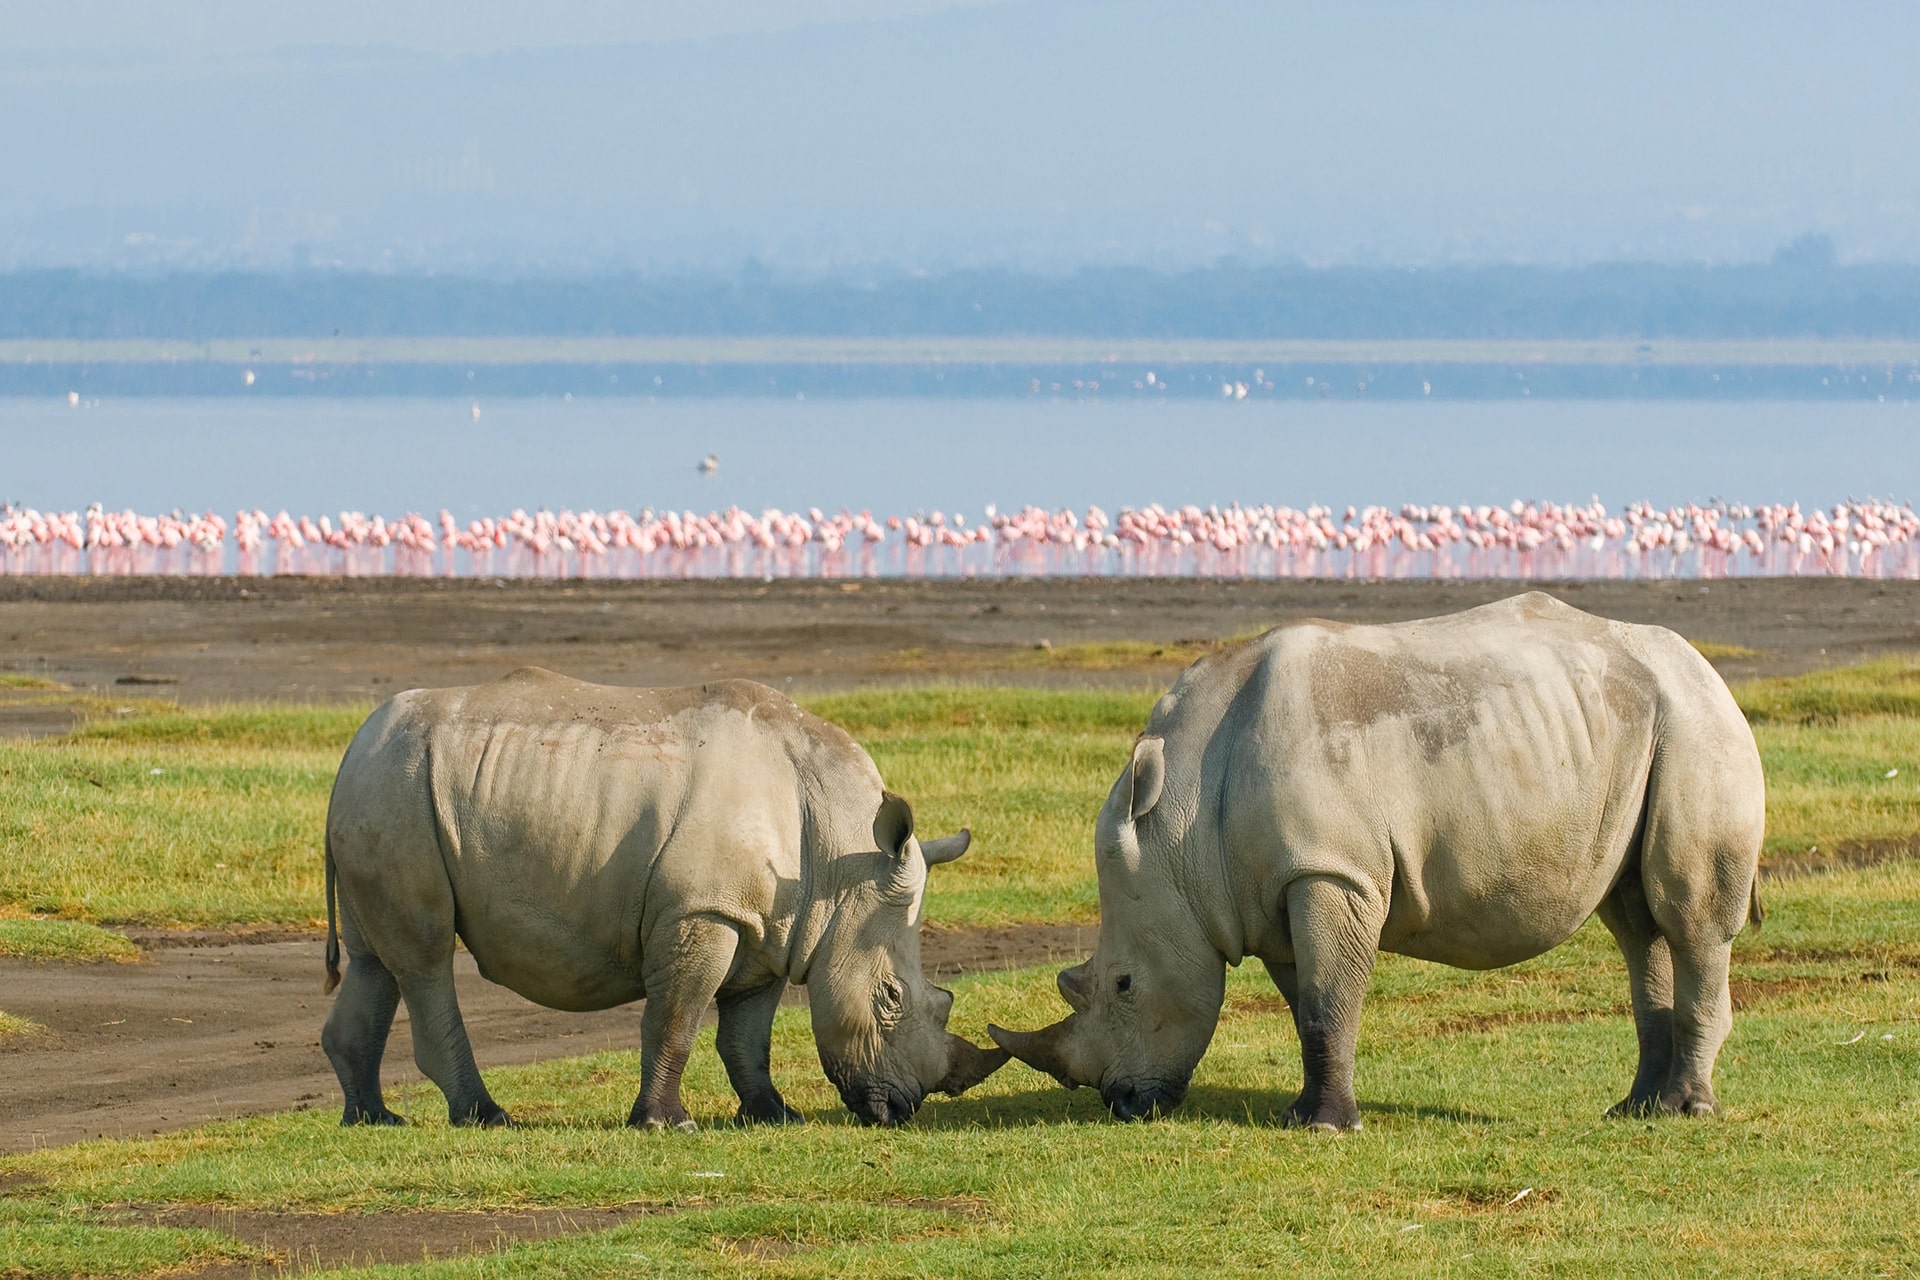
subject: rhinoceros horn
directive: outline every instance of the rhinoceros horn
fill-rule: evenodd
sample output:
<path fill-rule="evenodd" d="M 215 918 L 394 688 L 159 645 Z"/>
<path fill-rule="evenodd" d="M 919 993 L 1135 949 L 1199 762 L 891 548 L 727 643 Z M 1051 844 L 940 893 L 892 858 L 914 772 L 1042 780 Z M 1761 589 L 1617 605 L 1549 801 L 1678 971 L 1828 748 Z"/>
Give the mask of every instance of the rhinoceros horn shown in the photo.
<path fill-rule="evenodd" d="M 1057 975 L 1057 986 L 1063 998 L 1076 1013 L 1085 1011 L 1091 1002 L 1090 980 L 1086 964 L 1065 968 Z"/>
<path fill-rule="evenodd" d="M 1007 1061 L 1010 1054 L 1003 1048 L 985 1049 L 976 1046 L 962 1037 L 948 1033 L 952 1055 L 951 1066 L 946 1076 L 934 1088 L 955 1097 L 984 1080 Z"/>
<path fill-rule="evenodd" d="M 1034 1032 L 1013 1031 L 989 1024 L 989 1034 L 998 1046 L 1027 1065 L 1050 1075 L 1064 1087 L 1072 1089 L 1079 1085 L 1067 1067 L 1063 1044 L 1074 1015 L 1070 1015 L 1068 1019 Z"/>

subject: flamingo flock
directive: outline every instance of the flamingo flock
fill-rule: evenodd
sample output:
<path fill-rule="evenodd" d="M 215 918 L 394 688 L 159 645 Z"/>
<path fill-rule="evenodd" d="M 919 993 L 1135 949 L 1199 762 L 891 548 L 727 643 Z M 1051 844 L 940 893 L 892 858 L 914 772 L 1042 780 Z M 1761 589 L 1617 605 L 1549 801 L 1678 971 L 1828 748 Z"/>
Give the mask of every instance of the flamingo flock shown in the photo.
<path fill-rule="evenodd" d="M 1697 504 L 1662 509 L 1641 501 L 1614 514 L 1596 498 L 1586 504 L 1516 501 L 1506 506 L 1251 506 L 1054 510 L 1032 507 L 1004 514 L 989 506 L 980 520 L 945 511 L 876 517 L 867 511 L 654 512 L 543 510 L 461 522 L 444 509 L 434 521 L 414 512 L 392 519 L 345 511 L 336 518 L 241 510 L 229 521 L 216 513 L 148 515 L 93 506 L 82 514 L 0 506 L 0 574 L 457 576 L 601 578 L 1115 575 L 1351 578 L 1648 578 L 1808 575 L 1920 578 L 1920 521 L 1911 504 L 1866 499 L 1832 506 Z"/>

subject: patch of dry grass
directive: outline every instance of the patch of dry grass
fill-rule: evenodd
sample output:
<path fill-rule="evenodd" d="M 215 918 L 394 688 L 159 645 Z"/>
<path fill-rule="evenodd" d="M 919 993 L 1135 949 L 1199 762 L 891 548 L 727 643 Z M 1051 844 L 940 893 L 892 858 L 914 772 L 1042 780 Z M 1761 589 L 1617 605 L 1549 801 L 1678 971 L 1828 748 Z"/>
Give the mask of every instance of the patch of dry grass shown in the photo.
<path fill-rule="evenodd" d="M 1761 651 L 1737 644 L 1688 639 L 1688 643 L 1699 653 L 1711 662 L 1753 660 L 1763 656 Z"/>
<path fill-rule="evenodd" d="M 13 1042 L 45 1034 L 45 1028 L 33 1020 L 0 1011 L 0 1044 Z"/>

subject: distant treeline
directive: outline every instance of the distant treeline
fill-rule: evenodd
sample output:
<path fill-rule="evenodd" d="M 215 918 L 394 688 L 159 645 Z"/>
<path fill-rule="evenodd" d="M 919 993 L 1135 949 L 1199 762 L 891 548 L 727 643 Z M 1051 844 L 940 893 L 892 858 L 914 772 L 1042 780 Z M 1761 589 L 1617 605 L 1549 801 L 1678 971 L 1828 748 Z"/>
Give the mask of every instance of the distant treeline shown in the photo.
<path fill-rule="evenodd" d="M 733 278 L 642 276 L 513 280 L 314 272 L 186 274 L 147 278 L 39 270 L 0 275 L 0 338 L 125 338 L 688 335 L 952 336 L 1032 335 L 1129 338 L 1313 339 L 1920 338 L 1920 266 L 1840 266 L 1784 256 L 1772 264 L 1716 267 L 1605 265 L 1574 269 L 1497 266 L 1430 269 L 1217 267 L 1181 272 L 1091 268 L 1066 277 L 982 270 L 863 283 L 783 278 L 751 267 Z"/>

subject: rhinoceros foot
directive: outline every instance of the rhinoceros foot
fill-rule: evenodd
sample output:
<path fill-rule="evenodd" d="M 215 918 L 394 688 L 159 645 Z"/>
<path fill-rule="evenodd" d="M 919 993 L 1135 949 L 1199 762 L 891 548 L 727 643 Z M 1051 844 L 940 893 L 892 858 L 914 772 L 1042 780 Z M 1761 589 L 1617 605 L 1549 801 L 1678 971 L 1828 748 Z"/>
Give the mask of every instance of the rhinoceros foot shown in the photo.
<path fill-rule="evenodd" d="M 662 1119 L 647 1119 L 634 1126 L 650 1133 L 666 1133 L 671 1132 L 690 1133 L 697 1132 L 698 1124 L 690 1118 L 675 1122 Z"/>
<path fill-rule="evenodd" d="M 350 1107 L 341 1120 L 343 1128 L 358 1125 L 403 1126 L 407 1123 L 404 1118 L 382 1107 L 374 1111 Z"/>
<path fill-rule="evenodd" d="M 1634 1093 L 1615 1104 L 1606 1111 L 1605 1117 L 1611 1119 L 1624 1119 L 1645 1118 L 1659 1113 L 1660 1109 L 1658 1095 Z"/>
<path fill-rule="evenodd" d="M 1661 1112 L 1666 1114 L 1695 1117 L 1717 1115 L 1721 1109 L 1711 1090 L 1701 1086 L 1695 1086 L 1687 1089 L 1670 1089 L 1662 1094 L 1659 1103 Z"/>
<path fill-rule="evenodd" d="M 513 1123 L 509 1114 L 503 1109 L 489 1101 L 475 1108 L 462 1116 L 452 1117 L 451 1121 L 455 1126 L 487 1128 L 503 1128 L 512 1127 Z"/>
<path fill-rule="evenodd" d="M 1360 1131 L 1363 1126 L 1356 1101 L 1351 1098 L 1310 1098 L 1303 1094 L 1283 1113 L 1282 1122 L 1285 1127 L 1307 1129 L 1312 1132 L 1335 1134 Z"/>
<path fill-rule="evenodd" d="M 698 1126 L 679 1103 L 657 1105 L 649 1108 L 643 1101 L 636 1101 L 627 1123 L 631 1127 L 649 1132 L 695 1132 Z"/>
<path fill-rule="evenodd" d="M 1607 1110 L 1606 1118 L 1645 1118 L 1662 1115 L 1697 1117 L 1716 1115 L 1720 1109 L 1716 1098 L 1710 1092 L 1695 1090 L 1668 1090 L 1658 1094 L 1633 1094 Z"/>
<path fill-rule="evenodd" d="M 803 1114 L 787 1105 L 780 1098 L 776 1097 L 769 1101 L 743 1102 L 734 1119 L 735 1125 L 743 1127 L 758 1124 L 771 1124 L 776 1125 L 805 1123 L 805 1118 Z"/>

